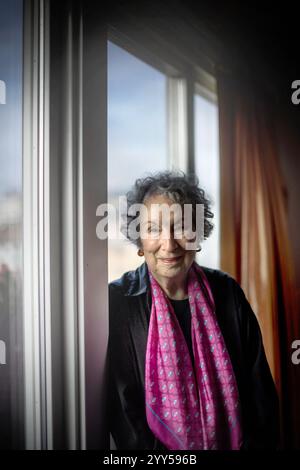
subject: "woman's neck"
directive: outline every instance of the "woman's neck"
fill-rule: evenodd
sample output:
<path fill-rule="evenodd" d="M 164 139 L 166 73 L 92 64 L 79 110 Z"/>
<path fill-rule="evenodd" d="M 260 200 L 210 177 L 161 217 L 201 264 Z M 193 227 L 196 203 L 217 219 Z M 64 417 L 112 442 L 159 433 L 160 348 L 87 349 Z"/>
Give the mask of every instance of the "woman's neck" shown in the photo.
<path fill-rule="evenodd" d="M 162 277 L 156 278 L 158 277 L 154 276 L 161 287 L 168 297 L 174 300 L 182 300 L 188 298 L 187 277 L 181 278 L 183 277 L 177 278 L 168 278 Z"/>

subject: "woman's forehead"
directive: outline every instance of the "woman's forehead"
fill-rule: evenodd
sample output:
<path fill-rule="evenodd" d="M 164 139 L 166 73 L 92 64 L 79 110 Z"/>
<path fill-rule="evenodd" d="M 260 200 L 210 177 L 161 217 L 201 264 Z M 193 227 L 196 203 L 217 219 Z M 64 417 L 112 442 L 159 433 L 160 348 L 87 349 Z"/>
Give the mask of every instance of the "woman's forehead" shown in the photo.
<path fill-rule="evenodd" d="M 173 206 L 169 205 L 157 204 L 156 206 L 152 205 L 144 208 L 141 215 L 143 220 L 147 222 L 166 223 L 180 221 L 183 219 L 183 214 L 180 206 L 177 208 Z"/>
<path fill-rule="evenodd" d="M 152 195 L 145 200 L 140 211 L 141 221 L 147 223 L 151 222 L 165 225 L 181 223 L 185 220 L 188 224 L 193 220 L 193 211 L 192 204 L 181 204 L 171 199 L 166 195 Z"/>

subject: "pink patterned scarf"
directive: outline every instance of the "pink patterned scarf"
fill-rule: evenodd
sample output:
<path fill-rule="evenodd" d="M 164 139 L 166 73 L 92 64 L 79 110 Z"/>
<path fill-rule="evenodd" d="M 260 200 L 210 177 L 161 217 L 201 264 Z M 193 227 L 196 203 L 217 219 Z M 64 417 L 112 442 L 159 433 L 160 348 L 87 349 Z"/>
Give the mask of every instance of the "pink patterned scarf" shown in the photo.
<path fill-rule="evenodd" d="M 193 367 L 187 344 L 170 301 L 149 270 L 152 298 L 152 305 L 146 352 L 145 379 L 146 413 L 148 424 L 153 433 L 166 448 L 174 450 L 239 449 L 242 441 L 241 417 L 238 390 L 231 362 L 214 310 L 214 302 L 208 282 L 201 267 L 194 261 L 188 273 L 188 291 L 191 319 L 192 343 L 195 363 Z"/>

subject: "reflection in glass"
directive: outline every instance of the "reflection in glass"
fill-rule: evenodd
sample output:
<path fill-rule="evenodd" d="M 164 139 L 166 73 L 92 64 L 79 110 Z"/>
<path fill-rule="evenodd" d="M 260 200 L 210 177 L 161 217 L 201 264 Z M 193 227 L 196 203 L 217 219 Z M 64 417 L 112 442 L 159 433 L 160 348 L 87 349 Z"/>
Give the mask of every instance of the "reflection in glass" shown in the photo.
<path fill-rule="evenodd" d="M 0 154 L 0 340 L 1 344 L 0 371 L 0 448 L 23 448 L 23 392 L 22 365 L 23 359 L 22 336 L 22 36 L 23 32 L 22 15 L 23 4 L 21 0 L 0 0 Z"/>

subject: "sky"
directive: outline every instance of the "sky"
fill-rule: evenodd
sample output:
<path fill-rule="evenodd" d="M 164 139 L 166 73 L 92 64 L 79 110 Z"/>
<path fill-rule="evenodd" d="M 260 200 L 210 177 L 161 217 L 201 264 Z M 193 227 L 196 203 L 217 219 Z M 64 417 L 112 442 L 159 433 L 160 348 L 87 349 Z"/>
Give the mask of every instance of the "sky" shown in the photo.
<path fill-rule="evenodd" d="M 108 46 L 108 185 L 110 193 L 127 191 L 137 178 L 148 172 L 163 170 L 167 167 L 166 99 L 166 77 L 158 71 L 117 46 L 109 41 Z"/>

